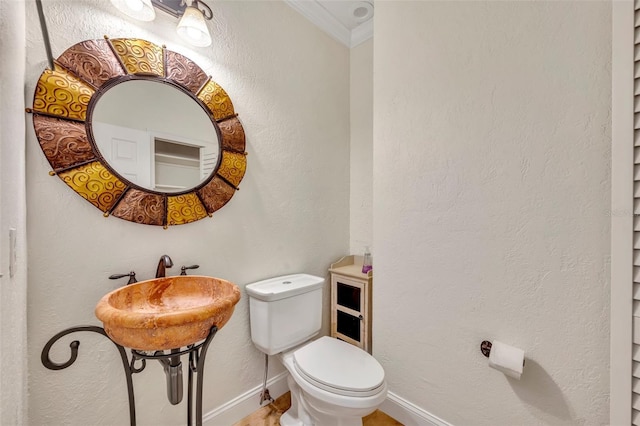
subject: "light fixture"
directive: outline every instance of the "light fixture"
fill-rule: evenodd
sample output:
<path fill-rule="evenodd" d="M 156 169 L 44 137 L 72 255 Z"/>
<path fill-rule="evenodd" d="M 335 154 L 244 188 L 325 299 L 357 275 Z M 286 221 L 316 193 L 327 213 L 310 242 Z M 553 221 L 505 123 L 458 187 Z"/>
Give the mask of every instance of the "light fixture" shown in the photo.
<path fill-rule="evenodd" d="M 155 7 L 179 19 L 177 27 L 177 32 L 179 36 L 191 44 L 198 47 L 206 47 L 210 45 L 212 41 L 209 31 L 207 27 L 206 20 L 211 20 L 213 15 L 210 7 L 201 0 L 111 0 L 112 4 L 119 10 L 132 18 L 144 21 L 152 21 L 155 17 Z"/>
<path fill-rule="evenodd" d="M 128 16 L 143 21 L 151 21 L 155 19 L 155 11 L 151 3 L 151 0 L 111 0 L 111 3 L 119 10 Z"/>
<path fill-rule="evenodd" d="M 185 40 L 191 44 L 198 47 L 205 47 L 211 45 L 211 37 L 206 24 L 205 20 L 212 20 L 212 11 L 206 4 L 198 0 L 192 0 L 190 5 L 186 8 L 177 26 L 177 33 Z"/>

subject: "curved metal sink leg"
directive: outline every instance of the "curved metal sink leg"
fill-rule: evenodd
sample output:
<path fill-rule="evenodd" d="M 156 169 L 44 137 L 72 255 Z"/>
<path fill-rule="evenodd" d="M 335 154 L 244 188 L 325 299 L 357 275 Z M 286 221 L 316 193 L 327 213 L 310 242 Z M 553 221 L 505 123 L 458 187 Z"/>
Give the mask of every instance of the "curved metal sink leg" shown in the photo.
<path fill-rule="evenodd" d="M 131 350 L 132 355 L 130 360 L 124 347 L 115 342 L 108 336 L 103 328 L 95 326 L 78 326 L 61 331 L 52 337 L 45 345 L 41 354 L 41 362 L 47 368 L 53 370 L 60 370 L 65 369 L 72 365 L 77 359 L 80 342 L 76 339 L 70 343 L 71 354 L 67 361 L 60 363 L 53 362 L 50 357 L 50 351 L 52 346 L 63 337 L 71 333 L 85 331 L 98 333 L 108 338 L 118 348 L 126 378 L 129 401 L 130 426 L 136 426 L 135 401 L 132 374 L 141 372 L 145 369 L 147 359 L 155 359 L 164 364 L 170 364 L 169 358 L 173 359 L 175 364 L 181 355 L 189 354 L 188 395 L 188 425 L 192 426 L 193 388 L 193 373 L 197 374 L 196 395 L 196 426 L 202 426 L 202 403 L 204 368 L 207 350 L 218 330 L 216 326 L 211 327 L 209 334 L 203 342 L 198 345 L 190 345 L 184 350 L 175 349 L 169 354 L 159 354 L 149 355 L 139 351 Z M 136 368 L 136 361 L 140 366 Z M 173 403 L 171 396 L 169 400 Z M 182 400 L 182 395 L 178 398 Z"/>
<path fill-rule="evenodd" d="M 135 400 L 132 377 L 132 373 L 142 371 L 143 367 L 140 369 L 132 369 L 134 359 L 130 366 L 125 348 L 110 339 L 103 328 L 95 326 L 77 326 L 62 331 L 53 336 L 45 345 L 41 354 L 41 361 L 44 366 L 51 370 L 60 370 L 68 368 L 76 361 L 80 343 L 77 339 L 70 343 L 71 354 L 69 360 L 63 363 L 57 363 L 51 360 L 49 355 L 51 347 L 60 339 L 65 336 L 72 333 L 85 331 L 98 333 L 108 338 L 117 348 L 119 352 L 126 377 L 129 404 L 130 426 L 136 426 Z"/>
<path fill-rule="evenodd" d="M 217 332 L 218 328 L 214 325 L 211 329 L 209 334 L 202 346 L 198 354 L 195 356 L 197 364 L 195 373 L 197 373 L 196 400 L 196 426 L 202 426 L 203 417 L 202 412 L 202 402 L 204 370 L 206 356 L 209 345 Z M 189 386 L 191 392 L 192 382 L 190 381 Z M 190 368 L 190 378 L 191 380 L 191 370 Z M 188 410 L 191 411 L 191 405 Z"/>

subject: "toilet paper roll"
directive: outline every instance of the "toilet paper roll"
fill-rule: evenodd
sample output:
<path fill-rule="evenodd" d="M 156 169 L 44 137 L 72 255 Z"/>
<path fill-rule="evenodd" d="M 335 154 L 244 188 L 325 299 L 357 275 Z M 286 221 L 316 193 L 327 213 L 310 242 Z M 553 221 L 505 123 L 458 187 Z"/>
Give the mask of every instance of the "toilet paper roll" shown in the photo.
<path fill-rule="evenodd" d="M 524 359 L 524 350 L 493 340 L 490 352 L 489 361 L 489 366 L 502 372 L 508 376 L 519 380 L 523 371 Z"/>

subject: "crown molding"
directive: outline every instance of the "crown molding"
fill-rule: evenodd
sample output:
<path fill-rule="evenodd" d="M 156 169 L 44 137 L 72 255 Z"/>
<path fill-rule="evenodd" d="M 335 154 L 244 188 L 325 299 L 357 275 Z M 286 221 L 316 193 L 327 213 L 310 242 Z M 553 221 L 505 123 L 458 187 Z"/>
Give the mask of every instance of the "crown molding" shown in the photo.
<path fill-rule="evenodd" d="M 352 48 L 364 42 L 373 37 L 373 17 L 367 21 L 361 24 L 357 27 L 352 30 L 351 33 L 350 47 Z"/>
<path fill-rule="evenodd" d="M 360 25 L 351 31 L 330 13 L 316 0 L 284 0 L 285 3 L 309 20 L 333 38 L 350 48 L 355 46 L 365 41 L 373 35 L 373 21 L 372 19 Z"/>

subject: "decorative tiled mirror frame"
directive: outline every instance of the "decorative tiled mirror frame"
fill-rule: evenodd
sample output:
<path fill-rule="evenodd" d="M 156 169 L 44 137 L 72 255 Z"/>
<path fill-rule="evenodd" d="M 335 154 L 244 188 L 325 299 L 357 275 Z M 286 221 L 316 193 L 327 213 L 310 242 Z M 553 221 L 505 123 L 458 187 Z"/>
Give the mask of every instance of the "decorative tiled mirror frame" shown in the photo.
<path fill-rule="evenodd" d="M 145 40 L 128 38 L 112 39 L 84 40 L 68 49 L 55 61 L 55 70 L 46 69 L 39 78 L 34 95 L 33 108 L 26 110 L 33 114 L 33 125 L 41 148 L 52 168 L 51 175 L 56 175 L 77 193 L 101 211 L 105 217 L 110 215 L 133 222 L 164 227 L 189 223 L 208 217 L 227 203 L 233 196 L 246 171 L 245 133 L 227 93 L 189 58 Z M 195 187 L 182 192 L 164 193 L 141 187 L 122 177 L 104 158 L 97 147 L 92 128 L 92 114 L 95 103 L 106 90 L 122 82 L 137 79 L 157 81 L 175 87 L 195 100 L 210 116 L 220 144 L 218 163 L 209 177 Z"/>

